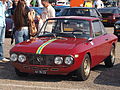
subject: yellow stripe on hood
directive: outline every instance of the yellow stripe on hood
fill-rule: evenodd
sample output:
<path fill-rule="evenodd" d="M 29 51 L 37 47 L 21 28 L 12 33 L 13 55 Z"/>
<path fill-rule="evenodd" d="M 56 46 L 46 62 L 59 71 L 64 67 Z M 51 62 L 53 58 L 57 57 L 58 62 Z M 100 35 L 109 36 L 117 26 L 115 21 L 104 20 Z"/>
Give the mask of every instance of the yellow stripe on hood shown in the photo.
<path fill-rule="evenodd" d="M 52 39 L 50 40 L 49 40 L 41 45 L 38 49 L 37 48 L 36 54 L 41 54 L 42 51 L 45 47 L 46 46 L 52 42 L 58 39 Z"/>

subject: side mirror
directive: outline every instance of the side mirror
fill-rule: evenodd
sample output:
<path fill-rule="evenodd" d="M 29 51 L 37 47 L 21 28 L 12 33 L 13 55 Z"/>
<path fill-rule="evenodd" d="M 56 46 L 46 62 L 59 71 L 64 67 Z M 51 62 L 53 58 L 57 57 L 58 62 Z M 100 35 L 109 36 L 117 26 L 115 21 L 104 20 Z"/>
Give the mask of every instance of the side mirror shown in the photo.
<path fill-rule="evenodd" d="M 88 40 L 88 42 L 90 42 L 94 39 L 90 37 Z"/>

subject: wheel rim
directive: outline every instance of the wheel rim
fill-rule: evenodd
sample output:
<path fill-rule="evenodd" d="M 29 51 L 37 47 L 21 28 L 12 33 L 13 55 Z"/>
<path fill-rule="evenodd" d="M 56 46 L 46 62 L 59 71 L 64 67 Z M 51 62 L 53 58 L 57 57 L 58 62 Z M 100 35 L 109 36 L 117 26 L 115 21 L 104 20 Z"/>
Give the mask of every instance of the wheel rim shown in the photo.
<path fill-rule="evenodd" d="M 115 52 L 113 48 L 111 51 L 111 62 L 114 63 L 115 61 Z"/>
<path fill-rule="evenodd" d="M 84 70 L 85 76 L 88 76 L 90 72 L 90 63 L 88 58 L 86 58 L 84 62 Z"/>

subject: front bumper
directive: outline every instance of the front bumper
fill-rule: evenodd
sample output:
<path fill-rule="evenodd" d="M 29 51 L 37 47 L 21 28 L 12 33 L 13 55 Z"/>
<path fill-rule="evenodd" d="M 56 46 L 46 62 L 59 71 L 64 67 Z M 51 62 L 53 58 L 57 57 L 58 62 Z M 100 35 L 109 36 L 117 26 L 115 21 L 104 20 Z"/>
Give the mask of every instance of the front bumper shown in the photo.
<path fill-rule="evenodd" d="M 67 66 L 60 65 L 56 66 L 42 65 L 31 65 L 18 63 L 12 62 L 12 65 L 21 72 L 23 72 L 33 74 L 40 74 L 55 75 L 65 75 L 69 74 L 69 73 L 74 71 L 78 69 L 80 66 L 80 64 L 76 63 L 70 66 L 65 65 Z"/>

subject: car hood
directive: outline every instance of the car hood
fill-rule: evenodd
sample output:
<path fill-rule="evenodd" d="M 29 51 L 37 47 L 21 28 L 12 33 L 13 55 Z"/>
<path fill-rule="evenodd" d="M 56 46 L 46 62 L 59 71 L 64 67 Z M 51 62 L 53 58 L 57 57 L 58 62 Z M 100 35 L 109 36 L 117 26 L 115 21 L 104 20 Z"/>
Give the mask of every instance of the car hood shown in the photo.
<path fill-rule="evenodd" d="M 86 39 L 74 38 L 64 38 L 54 39 L 43 37 L 45 38 L 37 38 L 31 39 L 27 41 L 20 43 L 14 46 L 11 50 L 11 52 L 20 52 L 29 53 L 44 54 L 58 54 L 56 55 L 60 54 L 64 54 L 62 53 L 66 54 L 70 53 L 74 51 L 73 49 L 78 45 L 82 44 L 82 43 L 86 42 Z"/>

